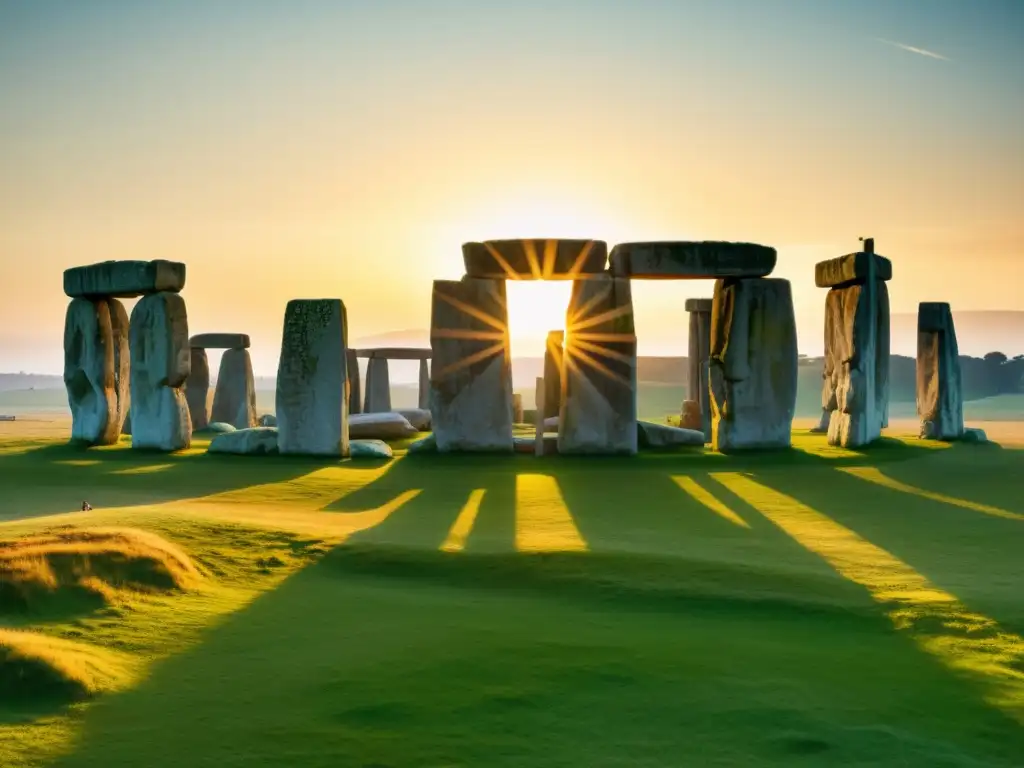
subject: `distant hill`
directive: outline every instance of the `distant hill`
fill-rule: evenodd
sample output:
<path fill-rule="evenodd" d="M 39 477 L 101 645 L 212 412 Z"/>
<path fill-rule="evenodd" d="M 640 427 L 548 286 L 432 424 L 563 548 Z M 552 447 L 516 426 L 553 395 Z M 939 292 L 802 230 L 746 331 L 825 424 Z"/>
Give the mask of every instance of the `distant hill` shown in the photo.
<path fill-rule="evenodd" d="M 1024 353 L 1024 311 L 958 311 L 954 309 L 953 313 L 960 353 L 965 356 L 982 357 L 988 352 L 999 351 L 1011 357 Z M 917 313 L 893 313 L 891 317 L 891 344 L 893 352 L 911 356 L 916 355 L 917 332 Z"/>

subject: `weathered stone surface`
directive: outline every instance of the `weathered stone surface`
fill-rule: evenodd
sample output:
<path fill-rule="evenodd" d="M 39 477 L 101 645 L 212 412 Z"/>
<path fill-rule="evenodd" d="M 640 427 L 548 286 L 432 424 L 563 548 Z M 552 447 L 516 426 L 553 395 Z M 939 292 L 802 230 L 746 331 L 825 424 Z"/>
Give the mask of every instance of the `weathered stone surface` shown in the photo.
<path fill-rule="evenodd" d="M 522 395 L 514 392 L 512 402 L 512 419 L 514 424 L 522 424 L 523 422 L 524 411 L 523 406 Z"/>
<path fill-rule="evenodd" d="M 701 405 L 700 403 L 694 400 L 687 399 L 683 401 L 680 420 L 680 426 L 685 429 L 693 430 L 704 431 L 704 422 Z"/>
<path fill-rule="evenodd" d="M 395 412 L 385 413 L 365 413 L 350 416 L 348 422 L 350 439 L 375 439 L 392 440 L 405 438 L 414 435 L 419 431 L 402 414 Z"/>
<path fill-rule="evenodd" d="M 117 442 L 120 432 L 117 395 L 115 387 L 114 354 L 115 344 L 108 302 L 103 300 L 73 299 L 67 307 L 64 332 L 64 381 L 72 414 L 72 439 L 92 445 L 109 445 Z"/>
<path fill-rule="evenodd" d="M 354 354 L 361 358 L 381 358 L 393 360 L 430 360 L 432 355 L 431 349 L 427 348 L 399 347 L 382 347 L 380 348 L 367 348 L 354 350 Z"/>
<path fill-rule="evenodd" d="M 186 267 L 183 263 L 160 260 L 152 261 L 109 261 L 71 268 L 64 271 L 63 280 L 65 294 L 73 298 L 132 298 L 137 296 L 162 292 L 180 292 L 185 285 Z"/>
<path fill-rule="evenodd" d="M 882 281 L 874 281 L 874 291 L 865 283 L 848 285 L 830 290 L 826 298 L 824 379 L 822 398 L 822 408 L 830 413 L 828 432 L 830 444 L 847 448 L 861 447 L 879 438 L 883 427 L 887 422 L 889 354 L 889 326 L 887 289 Z"/>
<path fill-rule="evenodd" d="M 264 414 L 259 417 L 258 421 L 258 425 L 262 427 L 277 427 L 277 420 L 275 414 Z"/>
<path fill-rule="evenodd" d="M 637 453 L 636 376 L 636 342 L 630 281 L 605 275 L 598 278 L 575 281 L 567 315 L 567 333 L 563 364 L 558 447 L 561 454 L 633 454 Z"/>
<path fill-rule="evenodd" d="M 252 427 L 219 434 L 213 438 L 207 450 L 211 453 L 246 455 L 269 455 L 278 453 L 278 430 L 273 427 Z"/>
<path fill-rule="evenodd" d="M 831 411 L 827 408 L 823 408 L 821 416 L 818 424 L 809 430 L 812 433 L 828 434 L 829 426 L 831 419 Z M 823 399 L 826 399 L 832 395 L 829 394 L 823 394 Z M 829 388 L 829 383 L 826 381 L 825 387 Z"/>
<path fill-rule="evenodd" d="M 558 280 L 575 279 L 604 272 L 607 261 L 607 243 L 597 240 L 557 239 L 513 239 L 463 243 L 462 248 L 466 275 L 470 278 L 536 280 Z"/>
<path fill-rule="evenodd" d="M 172 451 L 190 447 L 192 430 L 190 414 L 182 388 L 190 373 L 191 359 L 186 308 L 183 298 L 178 293 L 162 292 L 145 296 L 137 302 L 131 314 L 129 335 L 130 345 L 130 371 L 133 448 Z"/>
<path fill-rule="evenodd" d="M 408 445 L 408 453 L 412 454 L 431 453 L 437 452 L 437 442 L 435 434 L 431 434 Z"/>
<path fill-rule="evenodd" d="M 703 447 L 705 443 L 704 431 L 676 427 L 669 425 L 639 421 L 637 425 L 638 431 L 638 443 L 640 448 L 665 448 L 686 446 L 693 447 Z"/>
<path fill-rule="evenodd" d="M 976 443 L 983 443 L 987 442 L 987 436 L 984 430 L 979 428 L 965 428 L 961 438 L 963 442 Z"/>
<path fill-rule="evenodd" d="M 192 348 L 211 349 L 250 349 L 250 335 L 239 333 L 227 333 L 215 332 L 192 335 L 189 343 Z"/>
<path fill-rule="evenodd" d="M 950 440 L 960 439 L 964 435 L 963 403 L 958 345 L 952 314 L 948 303 L 923 302 L 919 305 L 918 326 L 917 372 L 917 409 L 921 424 L 920 436 L 925 439 Z"/>
<path fill-rule="evenodd" d="M 765 279 L 716 280 L 711 336 L 710 375 L 714 447 L 722 453 L 752 449 L 790 448 L 792 423 L 796 404 L 798 355 L 795 317 L 790 283 L 786 279 Z"/>
<path fill-rule="evenodd" d="M 113 348 L 114 389 L 117 402 L 117 421 L 119 434 L 123 432 L 123 425 L 127 417 L 130 407 L 130 362 L 129 331 L 130 323 L 129 316 L 122 303 L 115 299 L 107 299 L 106 303 L 110 314 Z"/>
<path fill-rule="evenodd" d="M 559 418 L 556 414 L 556 416 L 545 418 L 543 421 L 543 427 L 545 431 L 555 431 L 557 432 L 559 424 Z"/>
<path fill-rule="evenodd" d="M 431 415 L 429 409 L 416 408 L 418 409 L 398 409 L 394 412 L 405 418 L 417 431 L 422 432 L 429 431 L 431 427 Z"/>
<path fill-rule="evenodd" d="M 369 359 L 367 368 L 365 401 L 363 411 L 368 414 L 375 413 L 385 413 L 391 411 L 389 364 L 387 358 L 374 357 Z"/>
<path fill-rule="evenodd" d="M 815 283 L 818 288 L 832 288 L 857 283 L 863 283 L 868 277 L 869 263 L 868 258 L 874 255 L 875 263 L 875 280 L 888 281 L 892 279 L 892 263 L 888 258 L 875 254 L 870 254 L 866 252 L 858 252 L 816 263 L 815 270 Z"/>
<path fill-rule="evenodd" d="M 686 304 L 689 314 L 687 388 L 688 398 L 698 403 L 700 410 L 700 422 L 692 428 L 701 430 L 709 442 L 711 438 L 711 415 L 709 371 L 711 312 L 714 300 L 688 300 Z"/>
<path fill-rule="evenodd" d="M 388 444 L 381 440 L 375 439 L 359 439 L 350 441 L 350 457 L 353 459 L 391 459 L 393 456 L 393 450 Z"/>
<path fill-rule="evenodd" d="M 125 415 L 125 419 L 122 428 L 122 434 L 125 435 L 130 436 L 132 431 L 131 424 L 131 413 L 130 408 Z"/>
<path fill-rule="evenodd" d="M 417 400 L 419 408 L 429 410 L 430 406 L 430 374 L 429 361 L 420 359 L 418 373 L 418 398 Z"/>
<path fill-rule="evenodd" d="M 228 423 L 216 421 L 211 421 L 201 433 L 206 435 L 213 434 L 223 434 L 238 431 L 234 425 Z"/>
<path fill-rule="evenodd" d="M 711 241 L 687 242 L 683 241 L 621 243 L 614 246 L 609 257 L 611 271 L 614 276 L 636 279 L 693 279 L 762 277 L 770 274 L 776 265 L 777 253 L 774 248 L 758 244 Z"/>
<path fill-rule="evenodd" d="M 347 387 L 347 317 L 344 305 L 340 299 L 291 300 L 286 308 L 279 366 L 277 375 L 276 414 L 278 421 L 280 453 L 331 456 L 348 456 L 349 448 Z"/>
<path fill-rule="evenodd" d="M 348 394 L 349 414 L 354 415 L 362 412 L 362 402 L 360 372 L 356 350 L 348 349 L 346 352 L 347 367 L 346 372 L 347 388 Z"/>
<path fill-rule="evenodd" d="M 439 451 L 486 451 L 509 452 L 513 451 L 511 365 L 504 280 L 486 280 L 465 278 L 460 281 L 433 281 L 431 330 L 432 366 L 430 382 L 432 423 Z"/>
<path fill-rule="evenodd" d="M 189 410 L 193 432 L 204 429 L 210 423 L 210 374 L 208 357 L 205 348 L 191 346 L 190 351 L 190 374 L 184 386 L 185 394 Z"/>
<path fill-rule="evenodd" d="M 230 349 L 223 353 L 219 370 L 211 414 L 213 420 L 229 423 L 239 429 L 255 427 L 257 419 L 255 387 L 250 354 L 247 349 Z"/>
<path fill-rule="evenodd" d="M 557 417 L 560 411 L 561 404 L 563 351 L 564 347 L 565 334 L 564 330 L 554 330 L 547 333 L 543 368 L 544 388 L 544 404 L 543 413 L 545 418 Z"/>

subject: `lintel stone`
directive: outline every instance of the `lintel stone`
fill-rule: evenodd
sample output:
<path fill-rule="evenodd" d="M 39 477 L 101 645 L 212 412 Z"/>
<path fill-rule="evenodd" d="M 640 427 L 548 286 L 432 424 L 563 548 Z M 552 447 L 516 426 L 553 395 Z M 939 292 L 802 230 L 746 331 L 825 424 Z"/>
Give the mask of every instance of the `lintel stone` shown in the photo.
<path fill-rule="evenodd" d="M 210 349 L 249 349 L 251 344 L 249 335 L 240 333 L 221 333 L 216 332 L 199 334 L 192 336 L 189 343 L 191 348 Z"/>
<path fill-rule="evenodd" d="M 464 243 L 462 247 L 466 275 L 473 278 L 525 280 L 563 280 L 582 279 L 603 273 L 606 268 L 608 252 L 606 241 L 584 239 L 526 238 Z"/>
<path fill-rule="evenodd" d="M 773 247 L 750 243 L 711 241 L 654 241 L 621 243 L 614 246 L 609 257 L 611 271 L 614 276 L 635 279 L 704 279 L 764 277 L 770 274 L 776 265 L 777 253 Z"/>
<path fill-rule="evenodd" d="M 149 261 L 113 260 L 71 268 L 64 271 L 63 279 L 65 294 L 73 298 L 96 298 L 100 297 L 129 298 L 161 292 L 178 293 L 184 288 L 187 267 L 184 263 L 161 260 Z"/>
<path fill-rule="evenodd" d="M 713 299 L 701 298 L 690 298 L 685 301 L 685 311 L 693 313 L 709 313 L 712 311 L 713 303 Z"/>
<path fill-rule="evenodd" d="M 355 350 L 355 356 L 362 358 L 367 358 L 372 359 L 377 358 L 395 360 L 429 360 L 432 356 L 432 350 L 429 348 L 396 348 L 373 348 L 359 349 Z"/>
<path fill-rule="evenodd" d="M 830 288 L 863 282 L 868 278 L 869 257 L 874 256 L 875 260 L 875 280 L 890 281 L 892 277 L 892 264 L 890 260 L 883 256 L 862 251 L 819 262 L 815 267 L 815 283 L 818 288 Z"/>

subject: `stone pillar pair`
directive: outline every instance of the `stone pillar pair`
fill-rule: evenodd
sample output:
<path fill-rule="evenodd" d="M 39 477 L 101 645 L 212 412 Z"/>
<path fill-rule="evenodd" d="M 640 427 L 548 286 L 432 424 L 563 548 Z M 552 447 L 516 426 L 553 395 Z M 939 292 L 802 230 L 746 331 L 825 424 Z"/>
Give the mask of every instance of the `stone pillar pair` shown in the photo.
<path fill-rule="evenodd" d="M 194 336 L 190 340 L 191 372 L 185 388 L 194 432 L 205 428 L 212 422 L 228 423 L 240 430 L 257 426 L 257 416 L 254 378 L 249 350 L 250 340 L 249 335 L 236 333 L 208 333 Z M 224 349 L 211 408 L 209 401 L 210 374 L 207 349 Z"/>
<path fill-rule="evenodd" d="M 351 384 L 350 409 L 357 408 L 354 412 L 377 413 L 392 412 L 389 360 L 415 360 L 419 361 L 418 390 L 418 408 L 429 409 L 429 374 L 428 361 L 431 355 L 430 350 L 411 348 L 380 348 L 365 350 L 349 350 L 349 376 Z M 359 377 L 358 360 L 359 356 L 368 357 L 365 402 L 359 403 Z"/>
<path fill-rule="evenodd" d="M 64 291 L 72 300 L 67 312 L 64 337 L 65 357 L 64 377 L 73 419 L 72 438 L 93 445 L 114 444 L 131 409 L 132 448 L 170 451 L 188 448 L 191 442 L 191 421 L 182 388 L 190 372 L 186 305 L 179 292 L 184 288 L 186 271 L 183 263 L 164 261 L 111 261 L 65 270 Z M 117 299 L 141 297 L 129 317 Z"/>

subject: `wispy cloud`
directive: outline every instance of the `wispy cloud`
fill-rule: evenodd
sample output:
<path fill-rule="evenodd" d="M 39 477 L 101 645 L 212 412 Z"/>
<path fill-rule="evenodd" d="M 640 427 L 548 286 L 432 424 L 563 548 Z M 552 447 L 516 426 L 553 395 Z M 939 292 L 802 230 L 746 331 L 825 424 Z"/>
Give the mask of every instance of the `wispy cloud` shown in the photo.
<path fill-rule="evenodd" d="M 881 38 L 874 38 L 876 41 L 898 48 L 902 50 L 938 60 L 946 61 L 950 61 L 949 58 L 938 53 L 925 49 L 913 46 L 899 42 Z"/>

